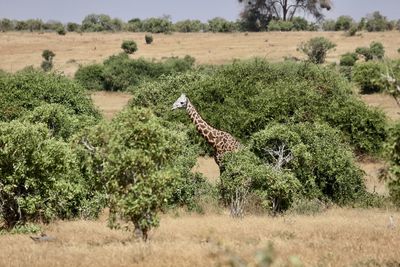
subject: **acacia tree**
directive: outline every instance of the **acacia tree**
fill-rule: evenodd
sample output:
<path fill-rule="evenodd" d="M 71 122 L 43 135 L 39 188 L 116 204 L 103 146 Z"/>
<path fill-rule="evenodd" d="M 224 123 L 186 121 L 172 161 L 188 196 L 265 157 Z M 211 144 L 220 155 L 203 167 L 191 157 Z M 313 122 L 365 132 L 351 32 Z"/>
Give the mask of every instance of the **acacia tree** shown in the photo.
<path fill-rule="evenodd" d="M 248 29 L 254 30 L 258 30 L 263 27 L 265 27 L 272 19 L 285 20 L 292 20 L 296 14 L 310 14 L 318 20 L 323 19 L 323 9 L 330 10 L 332 6 L 331 0 L 237 0 L 245 6 L 241 16 Z"/>

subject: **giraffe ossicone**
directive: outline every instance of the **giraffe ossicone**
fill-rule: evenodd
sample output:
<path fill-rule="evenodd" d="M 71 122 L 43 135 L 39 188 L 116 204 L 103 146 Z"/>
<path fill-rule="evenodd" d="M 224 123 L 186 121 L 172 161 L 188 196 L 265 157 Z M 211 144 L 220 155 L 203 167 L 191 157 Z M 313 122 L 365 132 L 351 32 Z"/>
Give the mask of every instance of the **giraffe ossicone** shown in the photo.
<path fill-rule="evenodd" d="M 197 130 L 207 141 L 214 149 L 215 153 L 214 158 L 219 167 L 224 153 L 237 150 L 241 146 L 239 141 L 230 134 L 226 132 L 217 129 L 209 125 L 199 114 L 194 106 L 186 95 L 182 94 L 173 104 L 172 109 L 173 110 L 180 108 L 185 108 L 188 114 L 195 126 Z"/>

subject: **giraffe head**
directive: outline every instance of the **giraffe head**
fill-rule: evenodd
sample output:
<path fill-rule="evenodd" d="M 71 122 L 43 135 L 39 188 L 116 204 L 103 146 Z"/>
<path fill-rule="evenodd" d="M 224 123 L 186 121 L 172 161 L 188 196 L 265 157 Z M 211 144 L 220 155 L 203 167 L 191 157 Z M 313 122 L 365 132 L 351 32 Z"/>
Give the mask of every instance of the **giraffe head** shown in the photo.
<path fill-rule="evenodd" d="M 172 110 L 174 110 L 180 108 L 186 108 L 187 102 L 188 100 L 185 94 L 182 94 L 175 102 L 173 105 Z"/>

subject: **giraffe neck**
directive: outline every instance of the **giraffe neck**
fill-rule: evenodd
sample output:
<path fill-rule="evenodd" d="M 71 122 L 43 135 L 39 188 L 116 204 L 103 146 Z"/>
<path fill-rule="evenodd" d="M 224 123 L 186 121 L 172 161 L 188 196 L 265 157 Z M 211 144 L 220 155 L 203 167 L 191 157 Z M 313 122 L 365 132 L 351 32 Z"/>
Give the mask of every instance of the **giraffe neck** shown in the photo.
<path fill-rule="evenodd" d="M 216 129 L 209 125 L 200 115 L 188 98 L 186 108 L 187 112 L 193 123 L 194 123 L 197 130 L 213 147 L 215 147 L 217 134 L 216 136 L 216 133 L 220 131 Z"/>

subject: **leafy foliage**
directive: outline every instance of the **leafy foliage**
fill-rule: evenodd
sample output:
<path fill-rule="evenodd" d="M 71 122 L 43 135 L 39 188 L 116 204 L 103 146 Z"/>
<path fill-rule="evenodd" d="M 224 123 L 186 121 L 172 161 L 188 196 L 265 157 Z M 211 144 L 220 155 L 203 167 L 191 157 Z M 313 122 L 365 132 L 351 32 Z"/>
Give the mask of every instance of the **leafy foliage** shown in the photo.
<path fill-rule="evenodd" d="M 294 26 L 293 22 L 289 21 L 273 20 L 269 22 L 268 26 L 268 30 L 271 31 L 291 31 L 294 27 Z"/>
<path fill-rule="evenodd" d="M 146 240 L 149 229 L 158 225 L 157 213 L 168 204 L 189 204 L 191 196 L 184 196 L 191 193 L 197 189 L 189 189 L 190 177 L 192 177 L 189 171 L 195 163 L 195 154 L 191 151 L 184 131 L 180 132 L 170 129 L 163 121 L 152 114 L 148 109 L 128 108 L 120 113 L 109 125 L 100 126 L 79 137 L 81 143 L 86 150 L 86 155 L 82 155 L 85 163 L 88 167 L 86 175 L 98 177 L 97 184 L 110 196 L 107 200 L 111 212 L 110 217 L 111 223 L 115 225 L 117 216 L 133 224 L 136 231 L 140 231 Z"/>
<path fill-rule="evenodd" d="M 163 17 L 159 18 L 149 18 L 142 21 L 142 31 L 154 33 L 168 33 L 172 32 L 173 28 L 173 25 L 169 17 Z"/>
<path fill-rule="evenodd" d="M 100 90 L 104 88 L 104 65 L 100 64 L 91 64 L 93 65 L 80 66 L 76 72 L 75 73 L 74 78 L 85 88 L 89 90 Z"/>
<path fill-rule="evenodd" d="M 55 53 L 52 51 L 47 49 L 42 52 L 42 56 L 44 59 L 44 60 L 41 65 L 41 68 L 45 71 L 50 71 L 52 69 L 53 65 L 53 58 L 55 57 Z"/>
<path fill-rule="evenodd" d="M 70 110 L 75 114 L 93 116 L 97 118 L 101 117 L 91 101 L 85 93 L 83 88 L 75 82 L 63 76 L 53 73 L 46 73 L 32 69 L 27 69 L 18 73 L 0 76 L 0 121 L 8 121 L 22 116 L 25 112 L 30 111 L 39 106 L 47 103 L 49 104 L 53 103 L 62 105 Z"/>
<path fill-rule="evenodd" d="M 145 40 L 146 44 L 151 44 L 153 41 L 153 36 L 150 34 L 146 34 L 145 36 Z"/>
<path fill-rule="evenodd" d="M 362 93 L 367 93 L 382 92 L 385 88 L 385 84 L 382 79 L 381 75 L 384 71 L 383 64 L 376 62 L 369 61 L 371 62 L 365 62 L 354 65 L 352 80 L 359 84 Z"/>
<path fill-rule="evenodd" d="M 69 218 L 79 214 L 80 202 L 85 195 L 76 162 L 75 154 L 66 143 L 50 138 L 45 125 L 39 124 L 22 123 L 17 121 L 0 123 L 0 174 L 2 178 L 0 182 L 0 214 L 8 230 L 18 224 L 37 221 L 47 222 L 55 218 Z"/>
<path fill-rule="evenodd" d="M 117 55 L 112 56 L 104 61 L 103 65 L 93 64 L 95 65 L 81 66 L 76 73 L 75 78 L 88 89 L 103 89 L 113 91 L 127 90 L 130 87 L 135 87 L 147 80 L 155 80 L 162 76 L 186 71 L 191 69 L 194 64 L 194 58 L 186 55 L 183 59 L 177 58 L 167 58 L 160 62 L 146 60 L 142 58 L 138 59 L 130 59 L 126 53 L 122 53 Z"/>
<path fill-rule="evenodd" d="M 325 62 L 326 55 L 329 50 L 330 50 L 337 46 L 329 40 L 324 37 L 315 37 L 311 39 L 308 42 L 300 44 L 298 50 L 306 54 L 311 62 L 315 63 L 316 64 L 321 64 Z"/>
<path fill-rule="evenodd" d="M 57 139 L 67 141 L 76 133 L 83 128 L 89 126 L 94 125 L 97 121 L 94 117 L 86 115 L 79 115 L 75 114 L 72 110 L 60 104 L 44 104 L 37 107 L 31 111 L 24 114 L 21 119 L 23 121 L 29 122 L 33 124 L 42 123 L 47 126 L 48 129 L 51 136 Z"/>
<path fill-rule="evenodd" d="M 341 56 L 340 62 L 340 66 L 350 66 L 350 67 L 354 66 L 356 62 L 358 59 L 358 57 L 356 53 L 346 53 Z"/>
<path fill-rule="evenodd" d="M 385 31 L 389 29 L 389 22 L 388 22 L 386 17 L 379 13 L 381 12 L 378 11 L 376 11 L 371 14 L 367 16 L 365 26 L 366 30 L 370 32 L 376 32 Z"/>
<path fill-rule="evenodd" d="M 389 178 L 389 188 L 390 196 L 394 203 L 398 206 L 400 205 L 400 123 L 397 123 L 391 128 L 390 133 L 390 137 L 388 141 L 387 146 L 388 158 L 390 159 Z"/>
<path fill-rule="evenodd" d="M 121 45 L 121 47 L 125 53 L 130 54 L 132 54 L 138 50 L 136 42 L 132 40 L 125 40 Z"/>
<path fill-rule="evenodd" d="M 290 172 L 300 181 L 301 185 L 300 191 L 302 196 L 310 199 L 318 198 L 323 199 L 327 198 L 339 204 L 349 203 L 354 200 L 359 192 L 364 190 L 361 172 L 356 165 L 351 151 L 343 144 L 339 133 L 326 125 L 320 124 L 301 123 L 299 124 L 290 124 L 286 125 L 278 124 L 270 125 L 266 129 L 256 133 L 251 138 L 250 147 L 253 152 L 267 164 L 272 165 L 276 165 L 278 160 L 272 152 L 284 148 L 285 157 L 290 155 L 292 159 L 282 167 Z"/>
<path fill-rule="evenodd" d="M 204 24 L 199 20 L 182 20 L 184 21 L 179 21 L 174 24 L 174 30 L 180 32 L 196 32 L 205 31 L 207 28 L 205 24 Z"/>
<path fill-rule="evenodd" d="M 225 33 L 229 32 L 233 32 L 237 30 L 237 27 L 235 23 L 233 22 L 227 21 L 226 19 L 218 17 L 217 17 L 208 21 L 209 26 L 209 30 L 212 32 L 221 32 Z"/>

